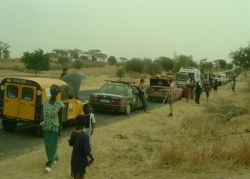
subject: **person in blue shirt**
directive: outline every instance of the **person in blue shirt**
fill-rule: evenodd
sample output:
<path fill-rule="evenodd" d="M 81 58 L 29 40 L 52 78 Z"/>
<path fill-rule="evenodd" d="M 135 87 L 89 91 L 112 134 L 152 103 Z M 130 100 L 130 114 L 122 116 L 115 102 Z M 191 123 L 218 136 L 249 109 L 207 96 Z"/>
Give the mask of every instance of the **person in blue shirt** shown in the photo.
<path fill-rule="evenodd" d="M 92 157 L 89 139 L 89 137 L 84 131 L 85 120 L 82 119 L 84 119 L 80 114 L 76 119 L 76 127 L 72 133 L 69 140 L 69 145 L 73 147 L 71 159 L 71 176 L 75 178 L 73 179 L 83 179 L 86 171 L 86 167 L 90 165 L 94 160 L 93 155 Z"/>

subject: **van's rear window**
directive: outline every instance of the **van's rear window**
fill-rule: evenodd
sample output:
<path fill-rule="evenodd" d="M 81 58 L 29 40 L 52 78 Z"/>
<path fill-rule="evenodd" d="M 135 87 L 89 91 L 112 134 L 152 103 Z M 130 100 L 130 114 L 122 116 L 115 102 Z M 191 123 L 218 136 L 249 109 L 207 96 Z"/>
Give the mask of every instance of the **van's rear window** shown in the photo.
<path fill-rule="evenodd" d="M 13 85 L 8 85 L 7 90 L 7 96 L 10 98 L 17 98 L 18 96 L 18 87 Z"/>
<path fill-rule="evenodd" d="M 34 90 L 32 88 L 24 87 L 22 89 L 22 98 L 23 100 L 32 101 L 33 99 L 34 94 Z"/>

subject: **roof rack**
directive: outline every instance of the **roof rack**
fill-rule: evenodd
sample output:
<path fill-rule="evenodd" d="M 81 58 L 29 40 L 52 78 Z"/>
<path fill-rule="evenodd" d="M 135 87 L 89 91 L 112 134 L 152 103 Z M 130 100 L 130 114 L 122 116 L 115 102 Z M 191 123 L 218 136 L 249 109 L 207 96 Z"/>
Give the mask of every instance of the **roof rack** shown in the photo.
<path fill-rule="evenodd" d="M 135 84 L 135 82 L 119 81 L 108 80 L 104 80 L 108 83 L 116 83 L 129 84 Z"/>

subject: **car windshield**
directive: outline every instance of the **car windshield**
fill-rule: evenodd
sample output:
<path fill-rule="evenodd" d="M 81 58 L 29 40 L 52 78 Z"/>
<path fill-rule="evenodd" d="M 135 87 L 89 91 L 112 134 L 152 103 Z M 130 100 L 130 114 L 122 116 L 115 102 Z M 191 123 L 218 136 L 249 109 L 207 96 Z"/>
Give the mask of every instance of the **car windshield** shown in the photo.
<path fill-rule="evenodd" d="M 188 77 L 191 79 L 194 79 L 194 73 L 188 73 Z"/>
<path fill-rule="evenodd" d="M 124 85 L 110 84 L 106 84 L 101 87 L 99 92 L 104 93 L 119 95 L 127 95 L 126 90 L 126 86 Z"/>
<path fill-rule="evenodd" d="M 187 73 L 177 73 L 176 76 L 177 81 L 187 81 L 189 77 Z"/>

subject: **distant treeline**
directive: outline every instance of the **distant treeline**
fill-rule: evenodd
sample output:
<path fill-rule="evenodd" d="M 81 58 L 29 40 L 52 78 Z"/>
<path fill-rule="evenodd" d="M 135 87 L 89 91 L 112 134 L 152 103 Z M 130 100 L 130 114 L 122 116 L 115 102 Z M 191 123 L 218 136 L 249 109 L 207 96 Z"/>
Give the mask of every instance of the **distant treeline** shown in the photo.
<path fill-rule="evenodd" d="M 50 63 L 55 63 L 63 67 L 70 67 L 78 69 L 85 67 L 103 66 L 107 64 L 116 65 L 123 69 L 123 71 L 130 72 L 134 72 L 151 74 L 160 73 L 163 71 L 170 72 L 177 72 L 182 67 L 194 67 L 198 68 L 202 71 L 221 70 L 229 70 L 233 68 L 241 70 L 249 70 L 250 64 L 250 42 L 247 47 L 242 47 L 236 50 L 229 53 L 229 55 L 232 59 L 232 62 L 228 62 L 223 59 L 218 59 L 211 61 L 206 60 L 208 59 L 200 59 L 199 61 L 195 61 L 191 55 L 178 55 L 173 58 L 162 56 L 155 59 L 145 58 L 133 58 L 129 59 L 125 57 L 121 57 L 109 56 L 98 49 L 94 49 L 86 51 L 84 51 L 77 49 L 55 49 L 48 53 L 46 53 L 41 49 L 36 50 L 33 52 L 24 52 L 21 60 L 24 64 L 27 69 L 42 70 L 46 70 L 50 69 Z M 1 41 L 0 42 L 0 59 L 8 59 L 10 53 L 9 49 L 10 45 Z"/>

